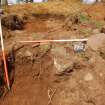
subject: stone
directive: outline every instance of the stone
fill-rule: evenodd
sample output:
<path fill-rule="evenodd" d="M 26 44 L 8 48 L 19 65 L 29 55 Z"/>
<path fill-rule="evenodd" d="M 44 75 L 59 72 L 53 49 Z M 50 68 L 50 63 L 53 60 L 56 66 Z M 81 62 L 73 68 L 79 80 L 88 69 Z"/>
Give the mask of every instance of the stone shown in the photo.
<path fill-rule="evenodd" d="M 94 29 L 93 32 L 93 34 L 97 34 L 101 32 L 100 31 L 99 29 Z"/>
<path fill-rule="evenodd" d="M 54 59 L 54 65 L 56 69 L 56 74 L 59 75 L 65 74 L 69 72 L 73 69 L 73 62 L 71 62 L 71 61 L 65 64 L 64 62 L 60 63 L 58 59 Z"/>
<path fill-rule="evenodd" d="M 51 49 L 53 50 L 51 50 L 54 60 L 55 74 L 60 75 L 65 74 L 69 72 L 73 69 L 73 62 L 72 55 L 70 55 L 70 52 L 69 54 L 63 46 L 57 46 Z"/>
<path fill-rule="evenodd" d="M 92 81 L 94 78 L 92 74 L 91 73 L 87 73 L 84 78 L 85 81 Z"/>
<path fill-rule="evenodd" d="M 88 47 L 89 47 L 93 50 L 97 51 L 100 47 L 102 47 L 105 40 L 105 34 L 103 33 L 99 33 L 101 34 L 96 34 L 89 37 L 87 43 Z"/>
<path fill-rule="evenodd" d="M 29 51 L 27 50 L 25 53 L 26 58 L 27 57 L 31 57 L 33 54 Z"/>

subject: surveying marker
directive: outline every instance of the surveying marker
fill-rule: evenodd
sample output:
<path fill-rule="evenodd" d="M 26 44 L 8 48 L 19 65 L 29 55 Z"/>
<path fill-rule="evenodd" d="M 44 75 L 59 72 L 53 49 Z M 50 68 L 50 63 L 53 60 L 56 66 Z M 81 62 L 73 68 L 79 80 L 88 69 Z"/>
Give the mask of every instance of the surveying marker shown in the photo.
<path fill-rule="evenodd" d="M 27 44 L 31 43 L 31 44 L 36 43 L 45 44 L 43 43 L 47 44 L 45 43 L 50 43 L 54 42 L 52 43 L 57 42 L 72 42 L 73 43 L 74 51 L 77 52 L 85 51 L 85 44 L 87 43 L 88 39 L 60 39 L 58 40 L 35 40 L 27 41 L 29 40 L 25 41 L 19 41 L 17 42 L 24 43 L 29 43 Z"/>
<path fill-rule="evenodd" d="M 8 70 L 7 66 L 6 57 L 4 49 L 4 45 L 3 38 L 2 29 L 1 20 L 2 10 L 0 8 L 1 13 L 0 11 L 0 34 L 1 44 L 2 54 L 4 66 L 4 69 L 6 81 L 8 90 L 10 90 L 10 83 L 8 75 Z"/>

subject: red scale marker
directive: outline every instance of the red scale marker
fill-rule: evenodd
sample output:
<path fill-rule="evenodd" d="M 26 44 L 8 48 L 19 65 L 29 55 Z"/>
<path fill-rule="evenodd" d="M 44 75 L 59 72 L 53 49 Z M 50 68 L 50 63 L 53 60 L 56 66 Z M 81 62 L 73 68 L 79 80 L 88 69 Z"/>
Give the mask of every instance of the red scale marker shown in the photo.
<path fill-rule="evenodd" d="M 2 30 L 1 21 L 1 17 L 0 19 L 0 34 L 1 42 L 2 54 L 4 65 L 5 76 L 6 78 L 7 87 L 10 91 L 10 83 L 8 75 L 8 70 L 6 61 L 6 57 L 4 49 L 4 45 L 3 38 Z"/>

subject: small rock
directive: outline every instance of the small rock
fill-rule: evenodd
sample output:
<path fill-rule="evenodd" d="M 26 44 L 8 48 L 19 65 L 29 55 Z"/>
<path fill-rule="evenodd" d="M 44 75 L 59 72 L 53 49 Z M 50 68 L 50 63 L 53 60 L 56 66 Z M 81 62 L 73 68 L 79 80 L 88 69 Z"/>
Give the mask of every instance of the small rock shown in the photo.
<path fill-rule="evenodd" d="M 27 50 L 25 53 L 25 56 L 30 57 L 33 55 L 30 51 Z"/>
<path fill-rule="evenodd" d="M 103 73 L 98 74 L 101 76 L 99 77 L 103 77 Z"/>
<path fill-rule="evenodd" d="M 97 34 L 101 32 L 100 31 L 99 29 L 94 29 L 93 32 L 93 34 Z"/>
<path fill-rule="evenodd" d="M 89 60 L 89 64 L 90 64 L 94 65 L 96 61 L 95 57 L 91 57 Z"/>
<path fill-rule="evenodd" d="M 87 73 L 84 78 L 85 81 L 92 81 L 94 79 L 92 74 L 91 73 Z"/>

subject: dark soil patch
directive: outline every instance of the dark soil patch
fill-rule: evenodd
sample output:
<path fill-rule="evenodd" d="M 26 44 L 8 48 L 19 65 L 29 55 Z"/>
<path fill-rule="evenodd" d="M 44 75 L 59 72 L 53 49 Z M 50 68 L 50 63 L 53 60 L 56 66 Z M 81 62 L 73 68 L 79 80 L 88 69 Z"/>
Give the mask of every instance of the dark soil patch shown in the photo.
<path fill-rule="evenodd" d="M 8 75 L 10 83 L 10 86 L 11 88 L 14 81 L 15 69 L 15 56 L 14 51 L 10 51 L 6 56 L 6 61 L 8 73 Z M 1 56 L 0 63 L 0 96 L 1 96 L 5 95 L 7 91 L 7 86 L 6 88 L 7 85 L 5 76 L 4 67 L 4 63 L 2 58 Z"/>
<path fill-rule="evenodd" d="M 11 16 L 6 16 L 2 18 L 2 25 L 11 30 L 22 30 L 24 27 L 24 23 L 23 19 L 16 15 L 9 15 Z"/>

